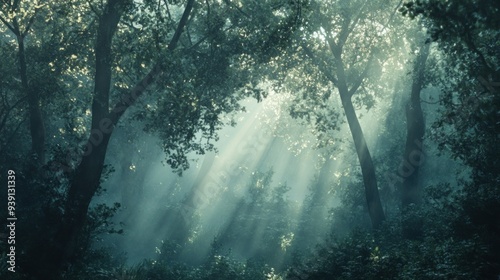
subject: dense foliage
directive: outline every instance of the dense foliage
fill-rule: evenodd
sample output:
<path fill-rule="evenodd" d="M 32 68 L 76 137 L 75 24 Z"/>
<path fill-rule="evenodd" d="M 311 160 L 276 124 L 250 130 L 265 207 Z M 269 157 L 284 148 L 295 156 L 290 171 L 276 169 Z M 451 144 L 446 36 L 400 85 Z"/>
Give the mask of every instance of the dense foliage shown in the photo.
<path fill-rule="evenodd" d="M 500 275 L 500 52 L 499 1 L 445 1 L 433 0 L 401 1 L 242 0 L 102 1 L 13 1 L 0 1 L 0 179 L 5 186 L 8 170 L 15 170 L 16 273 L 9 272 L 9 233 L 0 232 L 0 279 L 275 279 L 497 279 Z M 268 117 L 262 123 L 271 124 L 270 135 L 249 136 L 250 148 L 221 174 L 210 173 L 217 162 L 214 153 L 224 128 L 237 125 L 239 113 L 246 110 L 243 102 L 252 97 L 261 103 L 271 91 L 280 100 L 274 109 L 279 120 Z M 315 172 L 299 196 L 290 180 L 276 181 L 277 173 L 284 174 L 289 162 L 268 166 L 278 147 L 300 153 L 312 147 L 306 166 Z M 162 149 L 165 168 L 178 175 L 197 174 L 195 178 L 178 177 L 153 189 L 158 200 L 148 201 L 147 191 L 155 184 L 152 168 Z M 132 264 L 115 237 L 147 239 L 146 257 Z M 423 120 L 417 149 L 405 142 L 405 135 L 411 135 L 411 102 L 417 102 Z M 415 178 L 415 195 L 408 201 L 405 179 Z M 157 213 L 161 222 L 151 227 L 144 219 L 148 213 Z M 293 136 L 298 128 L 311 133 L 312 140 Z M 2 187 L 1 203 L 7 206 L 7 193 Z M 5 222 L 11 213 L 2 211 L 0 219 Z M 246 161 L 256 155 L 257 164 Z M 143 224 L 147 230 L 135 232 Z"/>

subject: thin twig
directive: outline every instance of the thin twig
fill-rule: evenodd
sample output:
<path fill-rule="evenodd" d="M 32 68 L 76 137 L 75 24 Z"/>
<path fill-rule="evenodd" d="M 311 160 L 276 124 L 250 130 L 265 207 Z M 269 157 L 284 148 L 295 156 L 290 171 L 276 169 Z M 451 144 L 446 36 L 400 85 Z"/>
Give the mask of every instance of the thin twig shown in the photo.
<path fill-rule="evenodd" d="M 2 21 L 8 28 L 10 30 L 17 36 L 19 35 L 18 33 L 10 23 L 9 25 L 9 23 L 5 18 L 0 15 L 0 21 Z"/>

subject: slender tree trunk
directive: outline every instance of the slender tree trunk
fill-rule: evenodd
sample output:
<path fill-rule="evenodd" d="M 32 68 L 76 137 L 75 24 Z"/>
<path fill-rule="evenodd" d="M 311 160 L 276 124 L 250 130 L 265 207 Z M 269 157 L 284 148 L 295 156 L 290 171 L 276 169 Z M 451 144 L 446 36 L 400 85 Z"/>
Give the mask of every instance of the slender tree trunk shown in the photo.
<path fill-rule="evenodd" d="M 18 47 L 19 72 L 22 86 L 22 89 L 27 97 L 28 101 L 30 124 L 30 132 L 32 140 L 32 152 L 37 155 L 37 162 L 39 166 L 43 165 L 45 162 L 45 129 L 42 115 L 40 107 L 40 99 L 37 91 L 33 87 L 29 85 L 26 60 L 24 40 L 30 30 L 33 23 L 34 23 L 38 8 L 35 8 L 34 14 L 30 17 L 24 30 L 22 30 L 17 17 L 13 17 L 11 24 L 4 18 L 0 16 L 0 21 L 11 31 L 16 35 Z M 20 1 L 9 1 L 9 3 L 5 2 L 9 8 L 13 11 L 17 9 Z"/>
<path fill-rule="evenodd" d="M 332 81 L 337 86 L 343 107 L 354 142 L 360 165 L 365 189 L 365 193 L 369 215 L 374 229 L 378 229 L 385 219 L 385 216 L 380 198 L 377 183 L 375 168 L 361 127 L 358 119 L 351 99 L 362 83 L 367 74 L 373 60 L 373 55 L 371 55 L 367 64 L 363 72 L 349 89 L 347 82 L 348 79 L 344 69 L 345 69 L 342 57 L 342 44 L 336 45 L 331 38 L 327 38 L 335 61 L 336 68 L 337 79 Z"/>
<path fill-rule="evenodd" d="M 21 81 L 23 90 L 27 96 L 29 108 L 30 131 L 32 142 L 32 150 L 37 156 L 37 161 L 39 165 L 43 165 L 45 162 L 45 129 L 42 115 L 40 107 L 40 99 L 37 90 L 29 86 L 25 53 L 24 38 L 24 34 L 22 34 L 18 31 L 17 39 L 18 45 L 18 50 L 19 68 Z"/>
<path fill-rule="evenodd" d="M 350 97 L 341 94 L 341 99 L 345 113 L 353 139 L 360 164 L 361 168 L 368 210 L 372 223 L 373 228 L 379 228 L 379 227 L 385 219 L 385 215 L 383 209 L 380 198 L 377 183 L 375 169 L 364 135 L 357 117 Z"/>
<path fill-rule="evenodd" d="M 409 211 L 411 205 L 416 206 L 420 203 L 421 197 L 421 189 L 419 183 L 419 170 L 425 159 L 422 147 L 422 143 L 425 130 L 425 124 L 420 99 L 420 93 L 424 84 L 424 75 L 425 65 L 429 52 L 429 48 L 430 44 L 425 44 L 420 48 L 420 52 L 414 64 L 414 73 L 411 91 L 411 96 L 409 101 L 406 105 L 407 133 L 403 162 L 400 168 L 403 172 L 402 197 L 401 197 L 403 216 L 403 235 L 408 238 L 418 238 L 422 235 L 421 228 L 422 220 Z"/>

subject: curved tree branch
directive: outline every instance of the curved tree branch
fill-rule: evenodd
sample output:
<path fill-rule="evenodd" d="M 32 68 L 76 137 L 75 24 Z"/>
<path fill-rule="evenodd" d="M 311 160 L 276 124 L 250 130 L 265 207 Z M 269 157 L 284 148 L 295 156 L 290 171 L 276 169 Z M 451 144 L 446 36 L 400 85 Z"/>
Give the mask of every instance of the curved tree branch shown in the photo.
<path fill-rule="evenodd" d="M 312 51 L 307 45 L 303 44 L 301 46 L 304 50 L 306 54 L 312 61 L 328 79 L 329 80 L 336 86 L 338 86 L 338 81 L 331 72 L 326 69 L 326 65 L 319 61 Z"/>
<path fill-rule="evenodd" d="M 17 36 L 19 36 L 19 32 L 17 32 L 17 30 L 10 24 L 9 23 L 5 18 L 0 15 L 0 21 L 6 25 L 8 29 L 12 32 Z"/>
<path fill-rule="evenodd" d="M 144 78 L 139 81 L 130 91 L 128 95 L 123 96 L 120 101 L 116 103 L 110 113 L 110 119 L 113 124 L 117 124 L 120 118 L 127 109 L 136 102 L 136 101 L 155 80 L 157 76 L 161 74 L 163 70 L 160 62 L 157 62 Z M 192 9 L 194 4 L 194 0 L 189 0 L 188 2 L 174 34 L 169 43 L 168 48 L 169 51 L 173 51 L 176 47 L 179 41 L 181 35 L 187 23 Z"/>

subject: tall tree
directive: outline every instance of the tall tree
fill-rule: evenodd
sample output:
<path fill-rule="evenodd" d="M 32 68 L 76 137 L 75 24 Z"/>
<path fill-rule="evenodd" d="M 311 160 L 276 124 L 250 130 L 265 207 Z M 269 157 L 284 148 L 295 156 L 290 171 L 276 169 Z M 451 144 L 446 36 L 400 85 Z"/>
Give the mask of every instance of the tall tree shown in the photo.
<path fill-rule="evenodd" d="M 93 86 L 90 104 L 86 103 L 86 96 L 71 96 L 69 105 L 62 102 L 59 107 L 71 107 L 71 102 L 80 101 L 85 105 L 76 112 L 79 122 L 69 131 L 86 138 L 79 161 L 54 163 L 52 159 L 50 167 L 53 176 L 61 176 L 61 171 L 67 172 L 69 182 L 61 221 L 52 240 L 55 244 L 49 246 L 42 257 L 45 261 L 38 263 L 33 262 L 32 270 L 37 270 L 37 277 L 55 277 L 65 264 L 74 260 L 84 250 L 80 237 L 85 227 L 90 203 L 99 188 L 109 142 L 115 126 L 120 122 L 126 125 L 129 121 L 124 118 L 134 118 L 143 122 L 148 132 L 155 133 L 161 138 L 169 166 L 179 173 L 190 166 L 186 155 L 191 151 L 200 154 L 213 149 L 213 141 L 217 139 L 217 132 L 224 123 L 220 117 L 242 109 L 238 102 L 243 98 L 253 96 L 259 99 L 264 95 L 257 86 L 258 80 L 255 66 L 272 58 L 275 46 L 280 45 L 300 14 L 300 4 L 294 1 L 280 3 L 276 5 L 270 2 L 255 3 L 251 1 L 239 3 L 212 1 L 198 3 L 193 0 L 157 2 L 108 0 L 104 2 L 96 1 L 60 3 L 55 12 L 47 12 L 47 22 L 55 18 L 69 16 L 69 25 L 64 29 L 56 29 L 56 32 L 75 32 L 79 35 L 95 34 L 95 46 L 76 40 L 73 45 L 54 45 L 55 49 L 80 48 L 80 53 L 72 53 L 64 70 L 58 81 L 68 84 L 76 79 L 78 85 L 70 89 L 75 92 L 81 87 L 85 88 L 90 82 Z M 23 29 L 20 24 L 10 24 L 8 20 L 17 16 L 13 13 L 7 17 L 2 17 L 2 22 L 17 33 L 21 44 L 32 23 L 36 25 L 36 16 L 31 17 Z M 54 68 L 65 61 L 57 59 L 44 64 Z M 163 94 L 145 96 L 147 89 Z M 52 130 L 66 132 L 66 127 L 58 127 L 59 123 Z M 46 145 L 37 143 L 36 147 L 42 152 Z M 41 73 L 40 77 L 49 81 L 49 74 Z M 38 32 L 46 32 L 41 21 Z M 30 104 L 39 106 L 40 102 L 36 100 Z M 60 165 L 64 170 L 53 170 Z M 21 1 L 14 1 L 14 6 Z"/>
<path fill-rule="evenodd" d="M 408 211 L 410 207 L 418 205 L 421 199 L 419 179 L 419 174 L 420 166 L 423 162 L 425 158 L 423 152 L 423 139 L 425 128 L 424 116 L 422 111 L 420 94 L 425 82 L 424 78 L 426 61 L 429 54 L 430 43 L 423 43 L 414 62 L 413 71 L 413 76 L 410 94 L 410 99 L 405 106 L 406 114 L 406 121 L 407 131 L 405 148 L 401 170 L 404 172 L 402 187 L 402 207 L 404 220 L 403 223 L 403 235 L 410 238 L 417 238 L 421 236 L 421 221 L 417 218 L 411 219 L 407 216 L 415 214 Z"/>
<path fill-rule="evenodd" d="M 331 133 L 339 128 L 339 120 L 338 107 L 335 103 L 332 93 L 336 92 L 348 123 L 361 169 L 368 211 L 374 228 L 379 227 L 385 218 L 379 194 L 375 168 L 364 134 L 356 114 L 355 105 L 371 108 L 375 101 L 374 96 L 380 94 L 380 88 L 376 84 L 376 77 L 381 74 L 381 68 L 389 52 L 388 41 L 395 39 L 388 35 L 396 13 L 397 3 L 383 3 L 368 1 L 337 1 L 333 3 L 314 0 L 311 4 L 311 18 L 296 42 L 297 59 L 288 72 L 290 77 L 296 75 L 298 79 L 285 78 L 285 84 L 295 84 L 288 89 L 299 93 L 296 102 L 291 111 L 293 116 L 303 118 L 313 122 L 321 134 L 331 139 L 335 138 Z"/>
<path fill-rule="evenodd" d="M 38 89 L 32 86 L 28 72 L 28 63 L 26 57 L 26 48 L 25 41 L 31 30 L 32 26 L 38 15 L 39 9 L 44 6 L 37 1 L 33 2 L 21 1 L 3 1 L 0 7 L 0 21 L 16 36 L 18 63 L 17 65 L 21 82 L 23 95 L 27 96 L 29 112 L 29 120 L 32 148 L 32 152 L 36 154 L 39 165 L 45 164 L 45 132 L 44 119 L 42 115 L 42 110 L 40 104 L 40 98 Z"/>
<path fill-rule="evenodd" d="M 441 117 L 433 126 L 433 135 L 442 150 L 449 150 L 454 158 L 458 158 L 471 168 L 470 182 L 463 182 L 463 193 L 465 197 L 463 204 L 463 216 L 460 222 L 469 232 L 481 237 L 487 246 L 491 259 L 498 259 L 500 226 L 497 214 L 500 210 L 500 194 L 498 184 L 500 177 L 498 170 L 500 154 L 497 143 L 500 135 L 500 123 L 498 122 L 500 109 L 500 55 L 498 45 L 500 38 L 500 2 L 492 0 L 448 1 L 426 0 L 424 1 L 411 1 L 405 4 L 402 12 L 413 18 L 421 17 L 428 27 L 428 33 L 436 43 L 441 57 L 437 73 L 446 73 L 446 75 L 438 75 L 437 83 L 442 90 L 440 101 L 443 109 Z M 482 278 L 493 278 L 497 276 L 499 267 L 498 262 L 494 261 L 486 266 Z"/>

